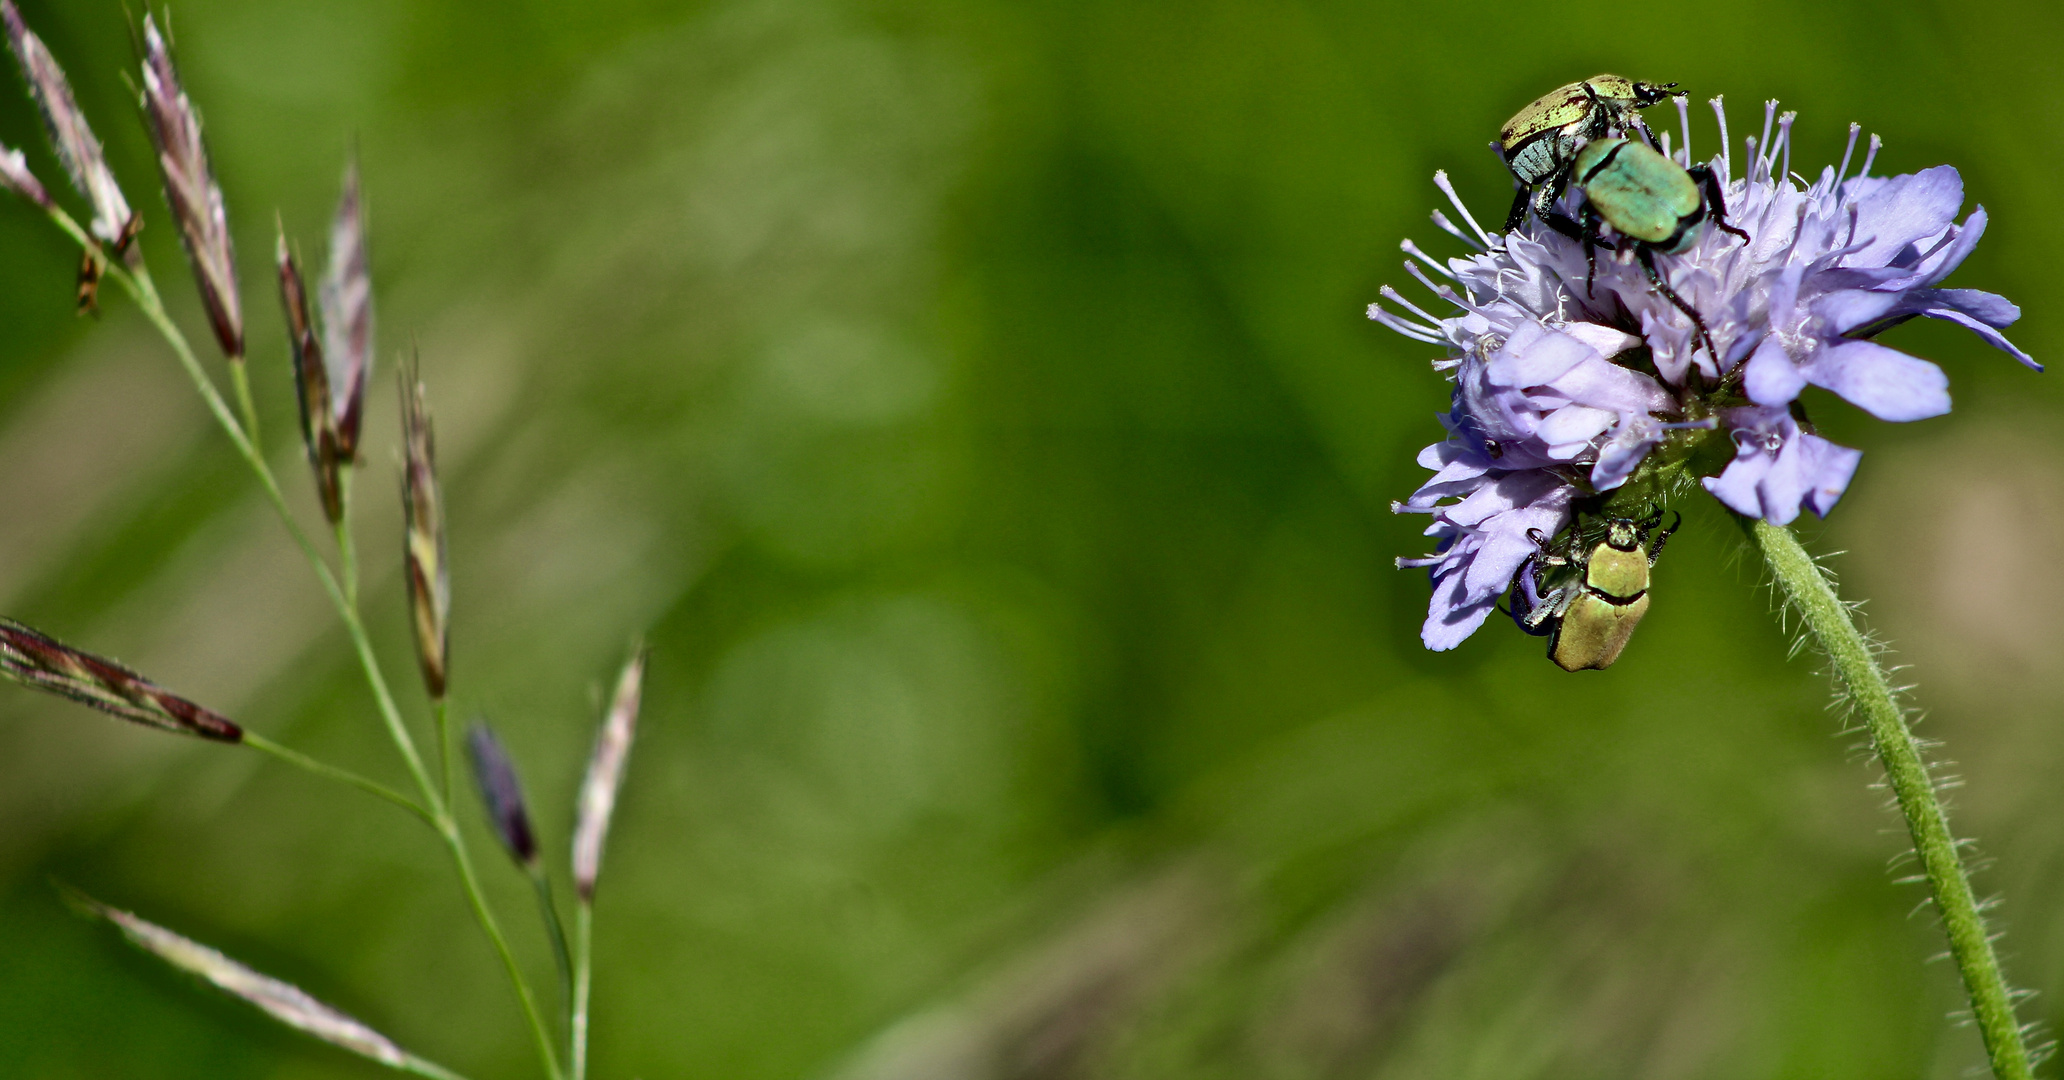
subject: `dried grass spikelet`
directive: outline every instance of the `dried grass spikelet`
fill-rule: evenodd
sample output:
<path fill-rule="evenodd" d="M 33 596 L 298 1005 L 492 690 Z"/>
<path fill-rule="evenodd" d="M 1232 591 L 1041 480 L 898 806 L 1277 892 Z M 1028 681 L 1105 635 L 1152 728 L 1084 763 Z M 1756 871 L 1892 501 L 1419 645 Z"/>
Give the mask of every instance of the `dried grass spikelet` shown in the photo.
<path fill-rule="evenodd" d="M 244 354 L 244 332 L 234 255 L 221 191 L 212 174 L 203 140 L 201 122 L 180 84 L 167 44 L 148 12 L 144 20 L 144 56 L 142 64 L 142 103 L 164 179 L 165 190 L 216 338 L 225 355 L 239 361 Z"/>
<path fill-rule="evenodd" d="M 322 343 L 311 318 L 304 280 L 281 226 L 276 247 L 277 272 L 293 358 L 304 444 L 326 517 L 333 524 L 341 522 L 344 513 L 341 470 L 343 456 L 340 452 Z"/>
<path fill-rule="evenodd" d="M 72 889 L 60 887 L 67 901 L 82 913 L 114 923 L 131 942 L 176 967 L 258 1007 L 283 1024 L 384 1065 L 422 1075 L 458 1080 L 455 1074 L 403 1050 L 387 1037 L 292 985 L 256 971 L 208 947 L 126 911 L 105 905 Z"/>
<path fill-rule="evenodd" d="M 31 94 L 43 116 L 55 151 L 76 188 L 92 204 L 93 216 L 89 224 L 90 233 L 119 253 L 125 251 L 140 227 L 105 160 L 103 150 L 77 104 L 64 73 L 40 38 L 26 27 L 13 0 L 0 0 L 0 21 L 4 21 L 9 44 L 21 68 Z"/>
<path fill-rule="evenodd" d="M 373 306 L 366 238 L 365 212 L 357 163 L 354 159 L 346 168 L 340 198 L 331 229 L 328 265 L 318 293 L 332 401 L 331 406 L 339 453 L 346 465 L 356 460 L 365 396 L 371 373 L 373 353 Z"/>
<path fill-rule="evenodd" d="M 502 743 L 484 720 L 476 720 L 468 732 L 468 745 L 475 778 L 493 829 L 511 855 L 528 870 L 537 868 L 537 846 L 526 802 L 511 759 Z"/>
<path fill-rule="evenodd" d="M 21 151 L 0 145 L 0 187 L 22 196 L 46 211 L 54 209 L 54 203 L 41 183 L 28 169 L 25 157 Z"/>
<path fill-rule="evenodd" d="M 242 741 L 242 729 L 226 717 L 163 689 L 133 670 L 108 659 L 80 651 L 14 621 L 0 618 L 0 676 L 150 727 L 230 743 Z"/>
<path fill-rule="evenodd" d="M 441 701 L 446 689 L 450 603 L 450 582 L 441 494 L 436 473 L 432 423 L 416 358 L 409 360 L 400 373 L 404 453 L 403 497 L 405 516 L 405 547 L 408 587 L 418 659 L 430 697 Z"/>
<path fill-rule="evenodd" d="M 620 674 L 608 713 L 603 721 L 578 798 L 572 853 L 574 884 L 583 903 L 591 903 L 607 836 L 635 732 L 639 712 L 646 655 L 642 647 L 636 650 Z"/>

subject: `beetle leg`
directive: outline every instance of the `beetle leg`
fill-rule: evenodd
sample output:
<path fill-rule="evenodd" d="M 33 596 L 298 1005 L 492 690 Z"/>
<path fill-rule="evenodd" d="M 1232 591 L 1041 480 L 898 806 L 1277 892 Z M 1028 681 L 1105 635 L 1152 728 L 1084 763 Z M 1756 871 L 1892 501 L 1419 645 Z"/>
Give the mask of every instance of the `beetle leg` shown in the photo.
<path fill-rule="evenodd" d="M 1673 512 L 1674 518 L 1670 526 L 1656 534 L 1648 561 L 1651 566 L 1656 562 L 1669 538 L 1682 524 L 1681 512 Z M 1660 511 L 1657 511 L 1657 519 L 1660 520 Z"/>
<path fill-rule="evenodd" d="M 1692 320 L 1700 338 L 1708 352 L 1718 363 L 1718 355 L 1705 323 L 1697 311 L 1674 290 L 1667 285 L 1655 264 L 1652 250 L 1646 244 L 1639 244 L 1636 248 L 1638 257 L 1653 287 Z"/>
<path fill-rule="evenodd" d="M 1523 183 L 1516 193 L 1503 230 L 1507 234 L 1514 232 L 1524 221 L 1528 208 L 1534 197 L 1534 191 Z"/>
<path fill-rule="evenodd" d="M 1712 223 L 1723 231 L 1733 234 L 1745 242 L 1751 239 L 1745 231 L 1727 223 L 1723 192 L 1717 178 L 1708 165 L 1697 165 L 1687 170 L 1703 190 Z"/>

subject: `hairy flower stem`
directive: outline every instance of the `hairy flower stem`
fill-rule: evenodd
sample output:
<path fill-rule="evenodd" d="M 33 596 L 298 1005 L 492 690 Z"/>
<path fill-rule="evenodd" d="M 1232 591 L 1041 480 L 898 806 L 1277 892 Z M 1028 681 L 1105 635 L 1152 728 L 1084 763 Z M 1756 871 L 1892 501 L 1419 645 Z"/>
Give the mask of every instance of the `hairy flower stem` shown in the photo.
<path fill-rule="evenodd" d="M 271 505 L 307 561 L 347 630 L 386 729 L 428 806 L 432 825 L 445 841 L 477 920 L 502 959 L 550 1080 L 560 1080 L 562 1075 L 553 1043 L 522 972 L 481 892 L 472 862 L 446 799 L 431 778 L 399 712 L 355 605 L 347 598 L 336 577 L 294 517 L 267 462 L 200 363 L 182 331 L 170 317 L 145 265 L 134 247 L 128 268 L 109 260 L 106 274 L 117 279 L 171 348 L 213 416 L 258 479 Z M 55 207 L 48 213 L 57 226 L 89 251 L 99 251 L 99 244 L 63 210 Z"/>
<path fill-rule="evenodd" d="M 2027 1080 L 2032 1075 L 2030 1058 L 1997 957 L 1928 770 L 1887 677 L 1827 576 L 1788 529 L 1756 519 L 1749 527 L 1786 599 L 1801 613 L 1812 634 L 1833 662 L 1847 698 L 1865 722 L 1888 781 L 1907 824 L 1935 904 L 1943 922 L 1995 1076 L 2001 1080 Z"/>
<path fill-rule="evenodd" d="M 586 1080 L 586 1065 L 591 986 L 592 938 L 592 904 L 585 899 L 577 903 L 574 948 L 574 973 L 570 1030 L 570 1066 L 571 1080 Z"/>

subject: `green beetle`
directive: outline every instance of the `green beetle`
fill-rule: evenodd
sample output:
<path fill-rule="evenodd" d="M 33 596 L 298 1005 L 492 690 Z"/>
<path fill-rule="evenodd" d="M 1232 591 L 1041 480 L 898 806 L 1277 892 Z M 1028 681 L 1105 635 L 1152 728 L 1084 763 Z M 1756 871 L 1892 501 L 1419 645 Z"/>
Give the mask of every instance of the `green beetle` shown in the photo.
<path fill-rule="evenodd" d="M 1611 225 L 1624 245 L 1632 247 L 1652 286 L 1692 320 L 1710 355 L 1715 352 L 1705 323 L 1696 310 L 1665 282 L 1654 262 L 1654 253 L 1679 254 L 1689 249 L 1702 235 L 1707 221 L 1747 242 L 1749 234 L 1727 223 L 1721 186 L 1709 167 L 1700 163 L 1688 169 L 1648 146 L 1622 137 L 1591 140 L 1577 154 L 1572 175 L 1585 197 L 1581 224 L 1558 212 L 1543 216 L 1548 225 L 1584 244 L 1588 270 L 1586 293 L 1590 294 L 1595 278 L 1596 248 L 1617 249 L 1615 244 L 1599 238 L 1602 225 Z"/>
<path fill-rule="evenodd" d="M 1498 148 L 1508 166 L 1523 186 L 1514 199 L 1504 230 L 1509 233 L 1522 223 L 1530 203 L 1542 218 L 1566 188 L 1578 152 L 1588 141 L 1606 136 L 1613 130 L 1646 130 L 1635 111 L 1663 100 L 1677 83 L 1651 84 L 1606 73 L 1559 88 L 1533 101 L 1508 120 L 1500 131 Z"/>
<path fill-rule="evenodd" d="M 1545 536 L 1531 534 L 1543 550 L 1514 574 L 1513 618 L 1527 633 L 1548 637 L 1548 657 L 1566 671 L 1607 668 L 1617 660 L 1649 606 L 1650 571 L 1670 537 L 1682 523 L 1678 514 L 1669 527 L 1650 535 L 1661 520 L 1660 509 L 1645 519 L 1607 518 L 1605 536 L 1583 556 L 1552 554 Z M 1560 569 L 1565 581 L 1543 596 L 1538 590 L 1538 579 L 1543 569 Z"/>

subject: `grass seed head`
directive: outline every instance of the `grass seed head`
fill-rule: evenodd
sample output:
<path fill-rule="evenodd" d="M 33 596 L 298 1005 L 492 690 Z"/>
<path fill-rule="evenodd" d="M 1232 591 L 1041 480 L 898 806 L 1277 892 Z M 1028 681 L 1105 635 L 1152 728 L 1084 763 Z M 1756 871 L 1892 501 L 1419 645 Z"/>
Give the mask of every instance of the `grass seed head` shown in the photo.
<path fill-rule="evenodd" d="M 226 356 L 239 361 L 244 353 L 244 329 L 233 250 L 221 191 L 212 174 L 202 135 L 202 124 L 179 81 L 168 46 L 148 12 L 143 23 L 145 55 L 142 64 L 142 103 L 164 179 L 166 195 L 196 276 L 198 287 L 217 341 Z"/>
<path fill-rule="evenodd" d="M 343 516 L 341 461 L 322 342 L 311 319 L 304 279 L 291 251 L 282 227 L 276 246 L 276 264 L 294 364 L 303 439 L 326 516 L 332 524 L 340 523 Z"/>
<path fill-rule="evenodd" d="M 606 840 L 634 734 L 640 706 L 645 654 L 642 647 L 634 653 L 619 677 L 608 713 L 603 721 L 579 795 L 572 851 L 574 883 L 583 903 L 591 903 Z"/>
<path fill-rule="evenodd" d="M 450 601 L 450 583 L 441 494 L 436 473 L 433 432 L 425 392 L 414 359 L 400 372 L 405 461 L 404 466 L 405 555 L 410 602 L 419 662 L 431 698 L 442 700 L 446 690 Z"/>
<path fill-rule="evenodd" d="M 328 264 L 318 295 L 323 324 L 334 424 L 340 453 L 347 466 L 356 458 L 366 390 L 371 374 L 373 351 L 372 291 L 365 237 L 365 212 L 356 160 L 346 166 L 339 204 L 332 224 Z"/>
<path fill-rule="evenodd" d="M 240 742 L 244 736 L 241 728 L 224 716 L 163 689 L 136 672 L 113 661 L 78 650 L 14 621 L 0 618 L 0 675 L 35 689 L 42 690 L 147 726 L 222 742 Z"/>
<path fill-rule="evenodd" d="M 45 211 L 53 210 L 54 204 L 43 185 L 28 169 L 25 157 L 21 151 L 0 145 L 0 187 L 13 192 L 30 201 Z"/>
<path fill-rule="evenodd" d="M 527 869 L 535 869 L 537 862 L 537 845 L 526 803 L 512 762 L 505 748 L 486 722 L 479 719 L 468 732 L 468 745 L 476 781 L 493 829 L 512 856 Z"/>
<path fill-rule="evenodd" d="M 135 217 L 106 163 L 102 147 L 77 104 L 63 71 L 41 39 L 26 27 L 13 0 L 0 0 L 0 21 L 4 21 L 9 44 L 21 68 L 29 90 L 44 119 L 54 149 L 76 188 L 91 204 L 94 212 L 89 227 L 95 237 L 119 251 L 125 250 L 136 231 Z"/>
<path fill-rule="evenodd" d="M 386 1037 L 352 1017 L 316 999 L 299 988 L 256 971 L 208 947 L 126 911 L 105 905 L 76 891 L 60 886 L 67 902 L 82 913 L 114 924 L 132 943 L 176 967 L 258 1007 L 278 1021 L 311 1036 L 390 1067 L 429 1076 L 452 1076 L 449 1072 L 409 1054 Z"/>

